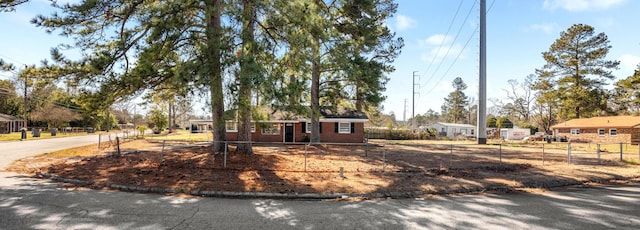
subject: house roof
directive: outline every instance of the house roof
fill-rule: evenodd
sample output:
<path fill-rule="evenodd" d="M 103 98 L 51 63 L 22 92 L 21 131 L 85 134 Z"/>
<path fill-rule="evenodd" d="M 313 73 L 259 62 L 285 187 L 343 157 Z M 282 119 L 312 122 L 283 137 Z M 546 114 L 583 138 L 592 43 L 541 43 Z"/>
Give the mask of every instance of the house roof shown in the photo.
<path fill-rule="evenodd" d="M 322 107 L 320 110 L 320 121 L 334 121 L 338 120 L 342 121 L 363 122 L 369 119 L 365 113 L 349 108 L 340 106 L 334 111 L 329 107 Z M 294 122 L 309 121 L 308 117 L 297 114 L 293 112 L 277 110 L 275 112 L 272 108 L 264 106 L 258 109 L 266 116 L 259 121 L 263 122 Z M 225 113 L 225 120 L 229 121 L 236 120 L 235 110 L 227 110 Z M 196 123 L 202 123 L 211 122 L 211 119 L 194 119 L 189 122 Z"/>
<path fill-rule="evenodd" d="M 565 128 L 606 128 L 610 127 L 621 128 L 630 128 L 640 126 L 640 116 L 607 116 L 603 117 L 594 117 L 590 118 L 574 119 L 567 121 L 551 126 L 552 129 Z"/>
<path fill-rule="evenodd" d="M 476 127 L 476 126 L 468 124 L 449 123 L 441 122 L 437 122 L 435 123 L 440 124 L 444 126 L 453 127 L 467 127 L 472 128 Z"/>
<path fill-rule="evenodd" d="M 0 113 L 0 121 L 17 121 L 22 120 L 18 118 L 10 115 Z"/>
<path fill-rule="evenodd" d="M 330 110 L 330 109 L 325 107 L 320 109 L 320 113 L 323 118 L 330 119 L 368 119 L 367 115 L 365 113 L 346 107 L 339 106 L 335 111 Z"/>

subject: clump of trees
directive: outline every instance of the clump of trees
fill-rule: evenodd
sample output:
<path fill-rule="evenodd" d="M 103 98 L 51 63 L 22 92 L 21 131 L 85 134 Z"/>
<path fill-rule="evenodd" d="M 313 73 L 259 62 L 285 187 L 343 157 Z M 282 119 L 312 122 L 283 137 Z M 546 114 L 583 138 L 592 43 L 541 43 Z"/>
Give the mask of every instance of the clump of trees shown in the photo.
<path fill-rule="evenodd" d="M 54 78 L 70 81 L 81 87 L 91 111 L 105 111 L 115 103 L 130 97 L 151 92 L 165 102 L 170 124 L 174 118 L 175 101 L 192 96 L 207 97 L 213 123 L 214 151 L 223 151 L 225 136 L 225 111 L 237 111 L 239 141 L 238 152 L 252 153 L 250 129 L 252 120 L 259 120 L 260 114 L 254 112 L 258 107 L 267 105 L 279 110 L 291 111 L 311 118 L 311 142 L 319 142 L 319 112 L 321 107 L 335 108 L 346 105 L 364 111 L 381 106 L 387 80 L 386 74 L 394 70 L 392 64 L 403 46 L 403 40 L 390 31 L 384 22 L 396 12 L 397 4 L 390 0 L 335 0 L 329 1 L 245 0 L 129 1 L 101 0 L 55 5 L 59 11 L 51 16 L 40 15 L 31 21 L 37 26 L 73 38 L 75 43 L 66 45 L 83 50 L 83 60 L 69 60 L 57 49 L 51 51 L 55 64 L 48 69 L 58 71 Z M 4 10 L 16 7 L 21 2 L 14 1 L 0 5 Z"/>
<path fill-rule="evenodd" d="M 513 79 L 508 80 L 509 87 L 505 89 L 506 99 L 490 99 L 494 106 L 488 109 L 490 114 L 487 120 L 487 127 L 502 128 L 517 126 L 551 133 L 550 127 L 558 122 L 572 119 L 606 115 L 629 114 L 640 115 L 640 64 L 634 74 L 616 81 L 612 71 L 618 68 L 619 61 L 606 59 L 611 46 L 608 37 L 603 33 L 597 33 L 593 27 L 583 24 L 575 24 L 563 31 L 547 51 L 542 52 L 542 56 L 546 63 L 533 74 L 528 75 L 521 81 Z M 419 125 L 432 123 L 438 121 L 457 123 L 474 123 L 468 121 L 475 121 L 474 101 L 463 93 L 467 86 L 459 76 L 452 83 L 454 90 L 444 100 L 440 116 L 433 120 L 425 121 L 425 115 L 417 115 L 415 118 Z M 609 84 L 613 84 L 613 89 L 606 89 Z M 438 112 L 431 112 L 429 116 L 433 117 Z"/>

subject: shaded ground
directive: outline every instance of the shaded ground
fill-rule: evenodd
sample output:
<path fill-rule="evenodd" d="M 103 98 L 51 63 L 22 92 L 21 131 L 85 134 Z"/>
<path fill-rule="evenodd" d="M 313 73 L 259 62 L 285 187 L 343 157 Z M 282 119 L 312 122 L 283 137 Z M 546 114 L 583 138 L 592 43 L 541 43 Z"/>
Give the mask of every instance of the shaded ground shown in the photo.
<path fill-rule="evenodd" d="M 640 167 L 632 160 L 624 162 L 615 161 L 616 154 L 603 154 L 599 165 L 594 154 L 574 152 L 572 164 L 567 164 L 567 154 L 561 150 L 542 150 L 538 144 L 523 148 L 510 148 L 497 146 L 453 145 L 434 142 L 424 142 L 416 144 L 397 144 L 379 143 L 375 146 L 333 145 L 321 145 L 315 146 L 274 144 L 254 146 L 255 155 L 236 154 L 232 145 L 227 154 L 210 154 L 210 146 L 171 147 L 188 144 L 184 142 L 167 142 L 165 151 L 160 150 L 164 142 L 134 141 L 121 144 L 120 148 L 129 154 L 114 155 L 99 154 L 98 152 L 113 151 L 114 146 L 101 146 L 109 148 L 98 151 L 97 146 L 90 146 L 61 154 L 53 153 L 18 161 L 8 170 L 33 175 L 39 172 L 52 174 L 61 177 L 95 182 L 90 187 L 100 188 L 113 184 L 136 186 L 168 188 L 184 192 L 195 190 L 272 192 L 277 193 L 376 193 L 411 192 L 418 191 L 435 194 L 488 191 L 504 191 L 545 188 L 594 182 L 603 183 L 640 177 Z"/>

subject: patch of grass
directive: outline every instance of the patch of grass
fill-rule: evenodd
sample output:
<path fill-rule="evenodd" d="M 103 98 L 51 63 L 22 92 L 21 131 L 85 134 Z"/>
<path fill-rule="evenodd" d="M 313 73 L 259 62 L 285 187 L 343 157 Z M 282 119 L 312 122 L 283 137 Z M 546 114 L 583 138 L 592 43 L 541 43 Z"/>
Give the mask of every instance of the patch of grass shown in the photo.
<path fill-rule="evenodd" d="M 83 132 L 77 133 L 64 133 L 58 132 L 56 136 L 51 136 L 51 133 L 47 131 L 48 132 L 42 131 L 40 137 L 32 137 L 32 136 L 31 132 L 27 132 L 27 140 L 36 140 L 41 139 L 58 138 L 62 137 L 79 136 L 86 135 L 88 134 Z M 21 132 L 11 132 L 13 133 L 5 134 L 0 134 L 0 141 L 17 141 L 21 140 Z"/>
<path fill-rule="evenodd" d="M 97 145 L 98 144 L 93 144 L 91 145 L 83 146 L 74 148 L 57 151 L 43 154 L 42 156 L 44 156 L 54 158 L 63 158 L 81 156 L 92 156 L 98 154 L 99 152 Z"/>
<path fill-rule="evenodd" d="M 166 133 L 160 134 L 146 134 L 144 135 L 144 139 L 158 140 L 164 140 L 162 139 L 171 140 L 178 140 L 201 141 L 211 141 L 212 139 L 212 135 L 210 132 L 204 133 L 192 133 L 188 130 L 176 130 L 176 132 L 175 133 L 167 134 Z"/>

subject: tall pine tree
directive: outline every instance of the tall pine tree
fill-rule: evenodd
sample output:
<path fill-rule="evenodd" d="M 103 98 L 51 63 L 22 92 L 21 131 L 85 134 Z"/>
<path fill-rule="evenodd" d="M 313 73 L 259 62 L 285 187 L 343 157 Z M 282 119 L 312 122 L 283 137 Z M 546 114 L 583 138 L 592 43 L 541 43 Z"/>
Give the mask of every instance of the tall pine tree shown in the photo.
<path fill-rule="evenodd" d="M 465 121 L 467 114 L 466 110 L 468 103 L 468 98 L 463 91 L 468 87 L 461 78 L 457 76 L 452 83 L 454 91 L 449 94 L 444 100 L 445 100 L 441 107 L 442 115 L 447 122 L 455 123 L 459 123 Z"/>
<path fill-rule="evenodd" d="M 548 51 L 542 53 L 546 63 L 543 68 L 536 70 L 538 78 L 533 88 L 540 91 L 540 98 L 546 102 L 551 102 L 557 99 L 559 103 L 557 107 L 559 116 L 564 120 L 594 116 L 607 111 L 606 92 L 603 87 L 608 84 L 607 81 L 614 79 L 611 70 L 616 69 L 620 61 L 604 60 L 610 49 L 609 40 L 604 33 L 596 34 L 592 26 L 581 24 L 575 24 L 562 33 L 558 39 L 552 44 Z"/>

